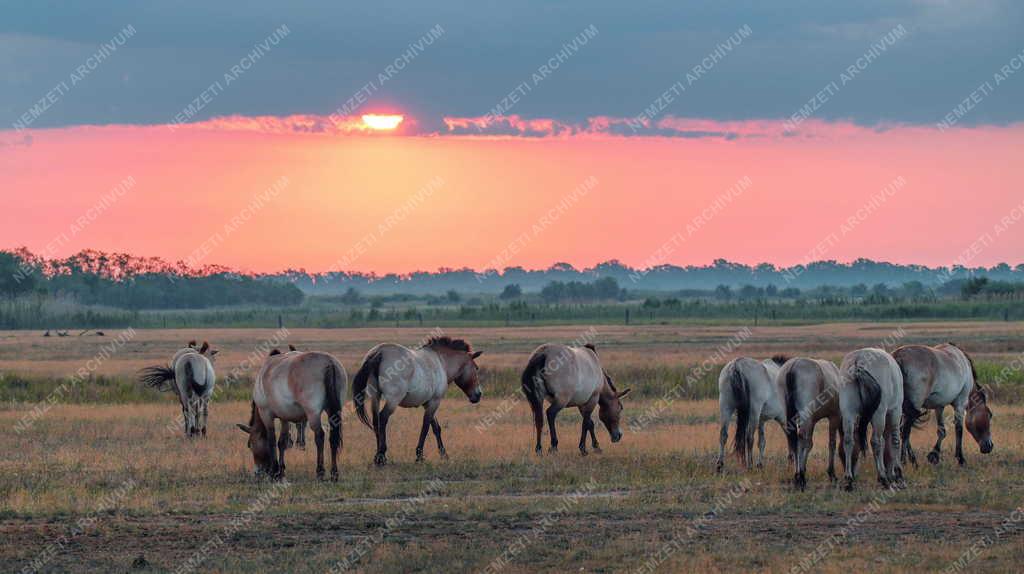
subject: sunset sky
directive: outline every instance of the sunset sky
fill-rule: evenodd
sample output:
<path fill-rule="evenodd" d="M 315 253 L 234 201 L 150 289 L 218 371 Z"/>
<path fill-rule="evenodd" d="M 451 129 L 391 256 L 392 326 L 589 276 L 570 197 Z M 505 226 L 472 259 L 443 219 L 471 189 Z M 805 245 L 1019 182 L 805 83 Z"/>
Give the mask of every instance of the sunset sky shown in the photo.
<path fill-rule="evenodd" d="M 63 257 L 87 248 L 265 271 L 287 268 L 397 272 L 453 267 L 545 267 L 562 260 L 583 267 L 614 258 L 634 266 L 704 264 L 718 258 L 789 265 L 820 259 L 852 260 L 859 257 L 930 265 L 1016 263 L 1024 262 L 1024 41 L 1019 33 L 1024 7 L 1008 1 L 909 0 L 830 9 L 803 2 L 769 10 L 755 3 L 726 12 L 713 3 L 643 3 L 623 14 L 604 4 L 525 3 L 514 7 L 457 2 L 400 9 L 254 3 L 243 15 L 203 4 L 120 5 L 106 13 L 88 2 L 54 13 L 43 2 L 6 10 L 0 22 L 0 189 L 5 203 L 0 248 L 24 246 L 46 257 Z M 363 118 L 367 114 L 402 115 L 393 131 L 385 119 Z"/>

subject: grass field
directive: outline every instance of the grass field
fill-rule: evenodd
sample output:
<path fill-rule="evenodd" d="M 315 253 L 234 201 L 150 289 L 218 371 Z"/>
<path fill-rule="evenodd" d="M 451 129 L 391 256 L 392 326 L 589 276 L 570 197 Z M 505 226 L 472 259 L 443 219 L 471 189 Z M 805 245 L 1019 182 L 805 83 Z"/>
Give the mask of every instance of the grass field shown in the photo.
<path fill-rule="evenodd" d="M 807 492 L 793 492 L 780 429 L 769 426 L 769 459 L 765 469 L 743 473 L 732 459 L 721 476 L 713 472 L 717 445 L 717 404 L 712 400 L 675 400 L 662 409 L 657 399 L 707 360 L 711 379 L 727 357 L 788 352 L 837 358 L 855 347 L 880 344 L 896 332 L 895 343 L 955 340 L 968 348 L 991 375 L 1014 365 L 1022 350 L 1019 323 L 924 323 L 920 324 L 851 324 L 756 328 L 722 360 L 714 360 L 739 327 L 599 327 L 592 336 L 605 363 L 623 385 L 633 385 L 640 397 L 628 400 L 625 416 L 657 411 L 651 423 L 613 446 L 600 428 L 603 453 L 581 457 L 575 449 L 580 416 L 566 410 L 559 418 L 562 452 L 536 457 L 528 409 L 515 390 L 516 373 L 534 346 L 545 340 L 572 341 L 588 327 L 458 330 L 486 353 L 479 362 L 487 369 L 484 401 L 472 406 L 454 389 L 438 412 L 451 460 L 441 462 L 429 440 L 426 463 L 413 462 L 421 413 L 402 409 L 391 421 L 390 466 L 372 467 L 373 437 L 352 415 L 345 418 L 341 481 L 333 484 L 314 480 L 314 452 L 289 450 L 287 482 L 256 482 L 244 436 L 233 425 L 247 418 L 247 379 L 211 406 L 211 435 L 205 440 L 187 441 L 166 428 L 180 410 L 170 396 L 133 390 L 128 381 L 138 367 L 162 361 L 187 338 L 207 338 L 223 351 L 216 364 L 221 377 L 243 362 L 273 330 L 139 331 L 18 434 L 14 429 L 37 400 L 99 353 L 115 337 L 43 338 L 36 332 L 0 332 L 0 367 L 3 371 L 0 447 L 0 559 L 4 571 L 309 571 L 663 572 L 680 571 L 938 571 L 959 568 L 991 572 L 1018 571 L 1024 552 L 1024 409 L 1018 404 L 1020 376 L 1016 370 L 997 387 L 993 404 L 995 453 L 983 457 L 966 435 L 967 466 L 959 469 L 952 460 L 952 431 L 940 465 L 909 469 L 907 490 L 883 491 L 865 466 L 855 493 L 830 485 L 824 473 L 824 426 L 819 428 Z M 382 339 L 414 343 L 425 330 L 369 329 L 365 330 L 292 330 L 283 344 L 334 352 L 352 374 L 365 350 Z M 935 440 L 933 422 L 913 435 L 919 454 Z"/>

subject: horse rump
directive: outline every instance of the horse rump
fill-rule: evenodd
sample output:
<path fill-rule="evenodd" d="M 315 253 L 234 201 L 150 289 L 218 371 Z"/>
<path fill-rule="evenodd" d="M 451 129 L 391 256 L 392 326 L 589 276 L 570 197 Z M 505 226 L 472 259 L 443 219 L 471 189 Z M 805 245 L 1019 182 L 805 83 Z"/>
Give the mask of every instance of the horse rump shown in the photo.
<path fill-rule="evenodd" d="M 152 366 L 141 369 L 139 373 L 139 381 L 144 384 L 161 392 L 174 390 L 175 371 L 169 366 Z"/>
<path fill-rule="evenodd" d="M 730 386 L 736 406 L 737 426 L 734 438 L 734 453 L 742 459 L 748 449 L 747 430 L 750 420 L 750 413 L 751 409 L 749 387 L 745 378 L 734 363 L 730 375 Z"/>
<path fill-rule="evenodd" d="M 373 429 L 373 426 L 368 417 L 365 410 L 365 392 L 371 375 L 379 378 L 379 371 L 382 360 L 382 355 L 381 351 L 377 350 L 367 357 L 353 379 L 353 389 L 352 396 L 356 414 L 359 419 L 369 428 Z"/>
<path fill-rule="evenodd" d="M 869 371 L 859 365 L 854 367 L 854 378 L 860 399 L 860 408 L 858 422 L 856 429 L 856 437 L 859 448 L 864 452 L 867 448 L 867 425 L 881 404 L 881 385 Z"/>

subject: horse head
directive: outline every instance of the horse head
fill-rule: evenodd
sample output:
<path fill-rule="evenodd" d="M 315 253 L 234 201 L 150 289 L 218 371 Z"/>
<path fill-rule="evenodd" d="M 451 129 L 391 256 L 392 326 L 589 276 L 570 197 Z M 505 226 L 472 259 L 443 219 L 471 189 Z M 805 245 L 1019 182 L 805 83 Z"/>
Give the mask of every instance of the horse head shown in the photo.
<path fill-rule="evenodd" d="M 454 380 L 456 384 L 466 395 L 471 403 L 475 404 L 479 402 L 482 396 L 482 392 L 479 380 L 479 368 L 476 363 L 475 359 L 481 355 L 482 351 L 471 352 L 467 352 L 462 365 L 457 374 Z"/>
<path fill-rule="evenodd" d="M 987 397 L 985 392 L 977 383 L 969 396 L 967 409 L 966 424 L 967 430 L 978 443 L 981 453 L 986 454 L 992 452 L 994 445 L 991 438 L 990 425 L 993 414 L 987 403 Z"/>
<path fill-rule="evenodd" d="M 257 475 L 264 474 L 273 477 L 279 473 L 277 460 L 274 451 L 274 446 L 269 439 L 267 430 L 258 414 L 254 400 L 251 404 L 251 413 L 248 425 L 236 424 L 239 429 L 248 434 L 247 446 L 252 452 Z"/>
<path fill-rule="evenodd" d="M 622 437 L 622 432 L 620 426 L 623 407 L 621 399 L 630 393 L 629 388 L 621 392 L 617 391 L 610 376 L 604 373 L 605 380 L 605 384 L 599 396 L 599 418 L 609 432 L 612 442 L 615 443 L 620 441 Z"/>

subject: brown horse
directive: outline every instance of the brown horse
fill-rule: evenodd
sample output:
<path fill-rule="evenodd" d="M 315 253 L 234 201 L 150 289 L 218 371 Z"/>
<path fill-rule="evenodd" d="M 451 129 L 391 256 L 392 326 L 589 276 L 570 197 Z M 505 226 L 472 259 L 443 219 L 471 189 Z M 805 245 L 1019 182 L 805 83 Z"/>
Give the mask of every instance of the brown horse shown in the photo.
<path fill-rule="evenodd" d="M 330 434 L 331 460 L 331 480 L 338 480 L 337 456 L 342 442 L 341 409 L 347 389 L 347 375 L 340 362 L 325 352 L 290 352 L 269 355 L 255 380 L 249 425 L 236 425 L 249 435 L 248 445 L 252 452 L 258 474 L 265 474 L 275 478 L 283 477 L 285 469 L 284 453 L 288 446 L 287 423 L 306 422 L 313 432 L 317 448 L 317 477 L 322 479 L 324 475 L 324 433 L 320 414 L 326 413 Z M 282 420 L 282 435 L 279 441 L 275 439 L 275 419 Z"/>
<path fill-rule="evenodd" d="M 557 414 L 568 405 L 578 407 L 583 419 L 579 448 L 581 455 L 587 456 L 586 439 L 589 432 L 594 452 L 600 452 L 592 416 L 594 408 L 599 406 L 599 417 L 609 433 L 614 444 L 622 438 L 620 424 L 623 407 L 621 401 L 631 390 L 617 391 L 611 379 L 602 368 L 594 346 L 575 347 L 556 344 L 544 344 L 533 352 L 521 377 L 522 390 L 530 404 L 534 417 L 536 432 L 535 452 L 542 453 L 541 439 L 544 423 L 543 403 L 546 397 L 550 404 L 546 412 L 551 442 L 550 451 L 557 451 L 558 441 L 555 422 Z"/>
<path fill-rule="evenodd" d="M 972 359 L 962 349 L 951 343 L 934 346 L 909 345 L 898 348 L 893 354 L 902 371 L 904 380 L 903 421 L 902 431 L 903 445 L 901 458 L 917 465 L 916 455 L 910 445 L 910 434 L 916 422 L 924 422 L 928 409 L 936 412 L 937 432 L 937 441 L 928 456 L 929 463 L 938 464 L 941 456 L 941 444 L 946 434 L 943 412 L 946 405 L 953 405 L 956 436 L 955 457 L 960 465 L 966 464 L 962 449 L 963 425 L 965 421 L 968 430 L 978 444 L 981 453 L 988 454 L 994 447 L 990 431 L 992 412 L 988 406 L 986 394 L 977 381 L 977 376 Z"/>
<path fill-rule="evenodd" d="M 467 341 L 443 336 L 431 337 L 424 346 L 414 349 L 391 343 L 378 345 L 368 352 L 353 382 L 353 401 L 357 415 L 361 421 L 374 431 L 377 441 L 377 451 L 374 461 L 377 465 L 387 464 L 387 425 L 391 416 L 399 406 L 407 408 L 424 407 L 424 415 L 416 453 L 416 462 L 423 461 L 423 448 L 427 432 L 433 429 L 441 458 L 448 458 L 441 436 L 441 427 L 435 416 L 450 382 L 454 382 L 474 404 L 479 402 L 482 396 L 475 359 L 481 355 L 482 351 L 474 352 Z M 372 399 L 372 425 L 365 411 L 366 394 Z"/>

